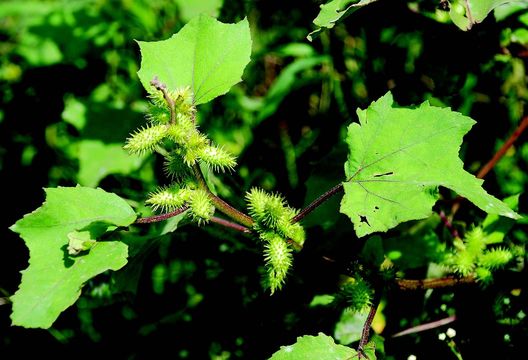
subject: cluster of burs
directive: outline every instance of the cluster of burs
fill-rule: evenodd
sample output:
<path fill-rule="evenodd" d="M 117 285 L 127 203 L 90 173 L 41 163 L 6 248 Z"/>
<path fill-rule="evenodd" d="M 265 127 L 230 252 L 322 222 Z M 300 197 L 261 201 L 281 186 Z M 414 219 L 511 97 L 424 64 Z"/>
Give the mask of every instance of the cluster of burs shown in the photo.
<path fill-rule="evenodd" d="M 156 152 L 164 157 L 164 167 L 166 174 L 172 181 L 171 185 L 162 187 L 150 194 L 146 202 L 153 210 L 165 213 L 184 208 L 191 220 L 201 225 L 207 223 L 215 213 L 214 197 L 203 180 L 202 169 L 209 171 L 220 171 L 233 170 L 236 165 L 236 158 L 221 147 L 216 145 L 204 134 L 200 132 L 196 124 L 196 110 L 193 104 L 193 95 L 188 87 L 172 91 L 154 82 L 147 118 L 148 125 L 138 130 L 129 137 L 124 148 L 132 154 L 140 155 Z M 288 206 L 283 197 L 277 194 L 270 194 L 258 189 L 253 189 L 246 194 L 249 214 L 253 221 L 252 230 L 257 233 L 264 244 L 264 257 L 267 269 L 267 281 L 272 293 L 281 288 L 292 263 L 292 250 L 301 248 L 304 242 L 305 234 L 303 227 L 292 220 L 299 211 Z"/>

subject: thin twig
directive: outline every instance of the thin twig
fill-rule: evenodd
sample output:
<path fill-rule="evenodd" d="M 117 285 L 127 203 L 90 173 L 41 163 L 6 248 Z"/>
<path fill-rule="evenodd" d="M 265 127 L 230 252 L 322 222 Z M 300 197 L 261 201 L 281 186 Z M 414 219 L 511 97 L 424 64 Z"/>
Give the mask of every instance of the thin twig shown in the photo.
<path fill-rule="evenodd" d="M 189 209 L 190 208 L 186 205 L 182 207 L 171 212 L 159 215 L 152 216 L 140 218 L 135 221 L 136 224 L 152 223 L 159 222 L 166 220 L 170 218 L 178 215 Z"/>
<path fill-rule="evenodd" d="M 507 140 L 488 162 L 483 166 L 477 174 L 476 177 L 481 179 L 485 177 L 487 174 L 495 165 L 505 154 L 508 150 L 519 137 L 528 126 L 528 116 L 525 116 L 519 125 Z"/>
<path fill-rule="evenodd" d="M 250 229 L 244 226 L 237 223 L 235 223 L 225 219 L 213 216 L 210 220 L 212 222 L 223 226 L 234 230 L 242 232 L 242 233 L 251 234 L 252 232 Z"/>
<path fill-rule="evenodd" d="M 460 238 L 459 234 L 457 230 L 453 225 L 451 221 L 446 215 L 444 211 L 443 210 L 439 212 L 439 217 L 440 215 L 441 220 L 446 228 L 450 231 L 451 235 L 454 239 Z"/>
<path fill-rule="evenodd" d="M 292 223 L 296 223 L 302 219 L 319 206 L 324 202 L 334 195 L 342 191 L 343 191 L 343 185 L 344 184 L 340 183 L 335 186 L 320 196 L 311 203 L 292 219 Z"/>
<path fill-rule="evenodd" d="M 434 279 L 422 279 L 418 280 L 404 279 L 397 279 L 396 283 L 400 290 L 418 290 L 433 289 L 449 287 L 455 286 L 457 285 L 472 284 L 476 282 L 476 279 L 472 276 L 462 277 L 464 278 L 449 277 Z"/>
<path fill-rule="evenodd" d="M 162 92 L 165 100 L 166 101 L 170 111 L 170 123 L 175 125 L 176 121 L 175 104 L 172 98 L 170 97 L 166 84 L 160 82 L 157 76 L 155 76 L 150 82 L 150 84 L 158 90 Z"/>
<path fill-rule="evenodd" d="M 505 155 L 508 150 L 526 129 L 528 126 L 528 116 L 524 116 L 519 125 L 501 147 L 494 155 L 479 171 L 475 177 L 482 179 L 491 171 L 501 158 Z M 454 202 L 451 210 L 452 216 L 457 212 L 460 206 L 460 201 L 464 198 L 460 197 L 457 197 Z"/>
<path fill-rule="evenodd" d="M 402 336 L 410 334 L 416 333 L 433 329 L 449 324 L 455 321 L 456 321 L 456 317 L 454 315 L 446 318 L 434 321 L 409 328 L 400 332 L 396 333 L 391 336 L 393 338 Z"/>

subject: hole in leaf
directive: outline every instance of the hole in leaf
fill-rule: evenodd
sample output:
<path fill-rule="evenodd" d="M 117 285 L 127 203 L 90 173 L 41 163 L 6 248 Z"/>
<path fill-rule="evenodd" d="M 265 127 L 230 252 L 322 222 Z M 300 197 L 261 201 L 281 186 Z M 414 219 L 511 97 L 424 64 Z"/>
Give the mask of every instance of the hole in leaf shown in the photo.
<path fill-rule="evenodd" d="M 366 223 L 369 227 L 370 225 L 366 216 L 360 215 L 359 214 L 361 224 L 362 223 Z"/>

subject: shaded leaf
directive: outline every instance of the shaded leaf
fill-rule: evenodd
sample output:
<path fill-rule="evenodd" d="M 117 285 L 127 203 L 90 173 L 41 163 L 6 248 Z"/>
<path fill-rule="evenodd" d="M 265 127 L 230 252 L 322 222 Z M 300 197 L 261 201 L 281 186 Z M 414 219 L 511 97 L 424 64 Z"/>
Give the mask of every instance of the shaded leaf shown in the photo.
<path fill-rule="evenodd" d="M 430 106 L 427 101 L 416 109 L 402 108 L 394 108 L 392 95 L 388 93 L 366 109 L 357 111 L 360 122 L 349 125 L 347 140 L 350 152 L 345 168 L 346 180 L 344 184 L 345 194 L 341 203 L 341 211 L 349 216 L 359 237 L 378 231 L 385 231 L 405 221 L 424 218 L 430 216 L 432 207 L 438 198 L 438 186 L 443 186 L 452 190 L 469 200 L 486 212 L 518 219 L 517 214 L 501 201 L 490 195 L 481 187 L 483 181 L 466 172 L 458 155 L 463 136 L 467 133 L 474 123 L 472 119 L 449 109 Z"/>
<path fill-rule="evenodd" d="M 155 76 L 171 90 L 189 86 L 194 94 L 194 104 L 200 104 L 205 103 L 220 95 L 224 94 L 235 84 L 241 81 L 242 72 L 250 59 L 251 41 L 248 21 L 245 19 L 236 24 L 224 24 L 206 15 L 202 15 L 192 20 L 177 33 L 167 40 L 152 42 L 138 42 L 141 50 L 142 57 L 141 66 L 138 75 L 143 85 L 147 91 L 152 92 L 150 82 Z"/>
<path fill-rule="evenodd" d="M 81 185 L 91 187 L 97 186 L 101 180 L 110 174 L 120 174 L 127 175 L 136 170 L 139 169 L 144 159 L 143 157 L 131 156 L 124 150 L 122 144 L 106 144 L 97 140 L 84 140 L 79 142 L 79 166 L 78 181 Z"/>
<path fill-rule="evenodd" d="M 22 272 L 22 281 L 17 292 L 10 298 L 13 302 L 13 311 L 11 317 L 14 326 L 49 328 L 62 311 L 74 303 L 80 295 L 82 285 L 91 278 L 109 269 L 116 270 L 124 266 L 127 261 L 127 246 L 120 241 L 97 241 L 86 254 L 73 257 L 68 254 L 67 248 L 70 240 L 75 232 L 90 231 L 91 237 L 116 226 L 127 226 L 135 220 L 136 216 L 133 210 L 124 200 L 113 194 L 97 189 L 78 187 L 73 188 L 62 187 L 45 189 L 47 197 L 43 206 L 20 220 L 10 228 L 23 238 L 30 252 L 29 267 Z"/>

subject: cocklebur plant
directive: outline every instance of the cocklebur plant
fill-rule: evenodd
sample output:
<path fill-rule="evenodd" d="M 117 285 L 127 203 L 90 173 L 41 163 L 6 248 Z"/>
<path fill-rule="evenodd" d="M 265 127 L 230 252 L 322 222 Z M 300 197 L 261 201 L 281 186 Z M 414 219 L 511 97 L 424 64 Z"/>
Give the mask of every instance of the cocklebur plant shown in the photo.
<path fill-rule="evenodd" d="M 30 249 L 30 267 L 24 272 L 19 291 L 13 297 L 13 324 L 29 327 L 49 327 L 59 315 L 79 297 L 81 286 L 89 279 L 107 270 L 119 270 L 127 263 L 128 248 L 123 238 L 130 235 L 122 229 L 163 220 L 185 212 L 191 221 L 199 225 L 216 223 L 260 239 L 270 292 L 274 293 L 283 287 L 293 262 L 294 251 L 302 248 L 306 235 L 300 221 L 331 196 L 342 195 L 340 211 L 351 219 L 357 238 L 392 229 L 402 222 L 424 219 L 432 215 L 432 207 L 438 199 L 440 185 L 461 194 L 484 211 L 516 219 L 518 214 L 482 189 L 482 181 L 465 171 L 458 155 L 462 139 L 474 123 L 470 118 L 447 108 L 435 107 L 426 102 L 415 108 L 398 108 L 389 92 L 366 108 L 358 110 L 359 122 L 349 125 L 346 142 L 350 150 L 341 182 L 300 211 L 290 206 L 281 195 L 253 188 L 246 195 L 248 214 L 236 209 L 211 191 L 205 180 L 204 171 L 229 172 L 236 170 L 236 158 L 214 143 L 197 126 L 197 106 L 225 93 L 240 80 L 252 49 L 247 19 L 235 24 L 223 24 L 207 16 L 200 16 L 192 21 L 170 39 L 157 42 L 140 42 L 142 61 L 139 77 L 152 101 L 147 116 L 148 124 L 131 134 L 124 147 L 132 156 L 156 153 L 163 157 L 163 171 L 172 182 L 152 192 L 144 200 L 158 215 L 139 218 L 127 201 L 102 190 L 79 187 L 47 189 L 47 199 L 44 205 L 15 224 L 12 229 L 21 235 Z M 458 244 L 464 250 L 454 254 L 453 267 L 461 275 L 490 271 L 505 264 L 508 256 L 499 249 L 486 251 L 479 243 Z M 354 282 L 346 283 L 337 298 L 344 306 L 359 310 L 378 306 L 372 293 L 380 293 L 363 276 L 356 276 Z M 69 244 L 70 250 L 67 260 L 76 266 L 66 266 L 64 250 Z M 215 217 L 220 213 L 231 219 Z"/>
<path fill-rule="evenodd" d="M 503 268 L 514 259 L 514 254 L 511 250 L 504 247 L 487 248 L 486 237 L 482 227 L 476 227 L 466 233 L 463 239 L 455 238 L 453 242 L 453 249 L 446 254 L 442 263 L 450 270 L 463 276 L 473 276 L 484 285 L 489 284 L 493 279 L 493 271 Z"/>

